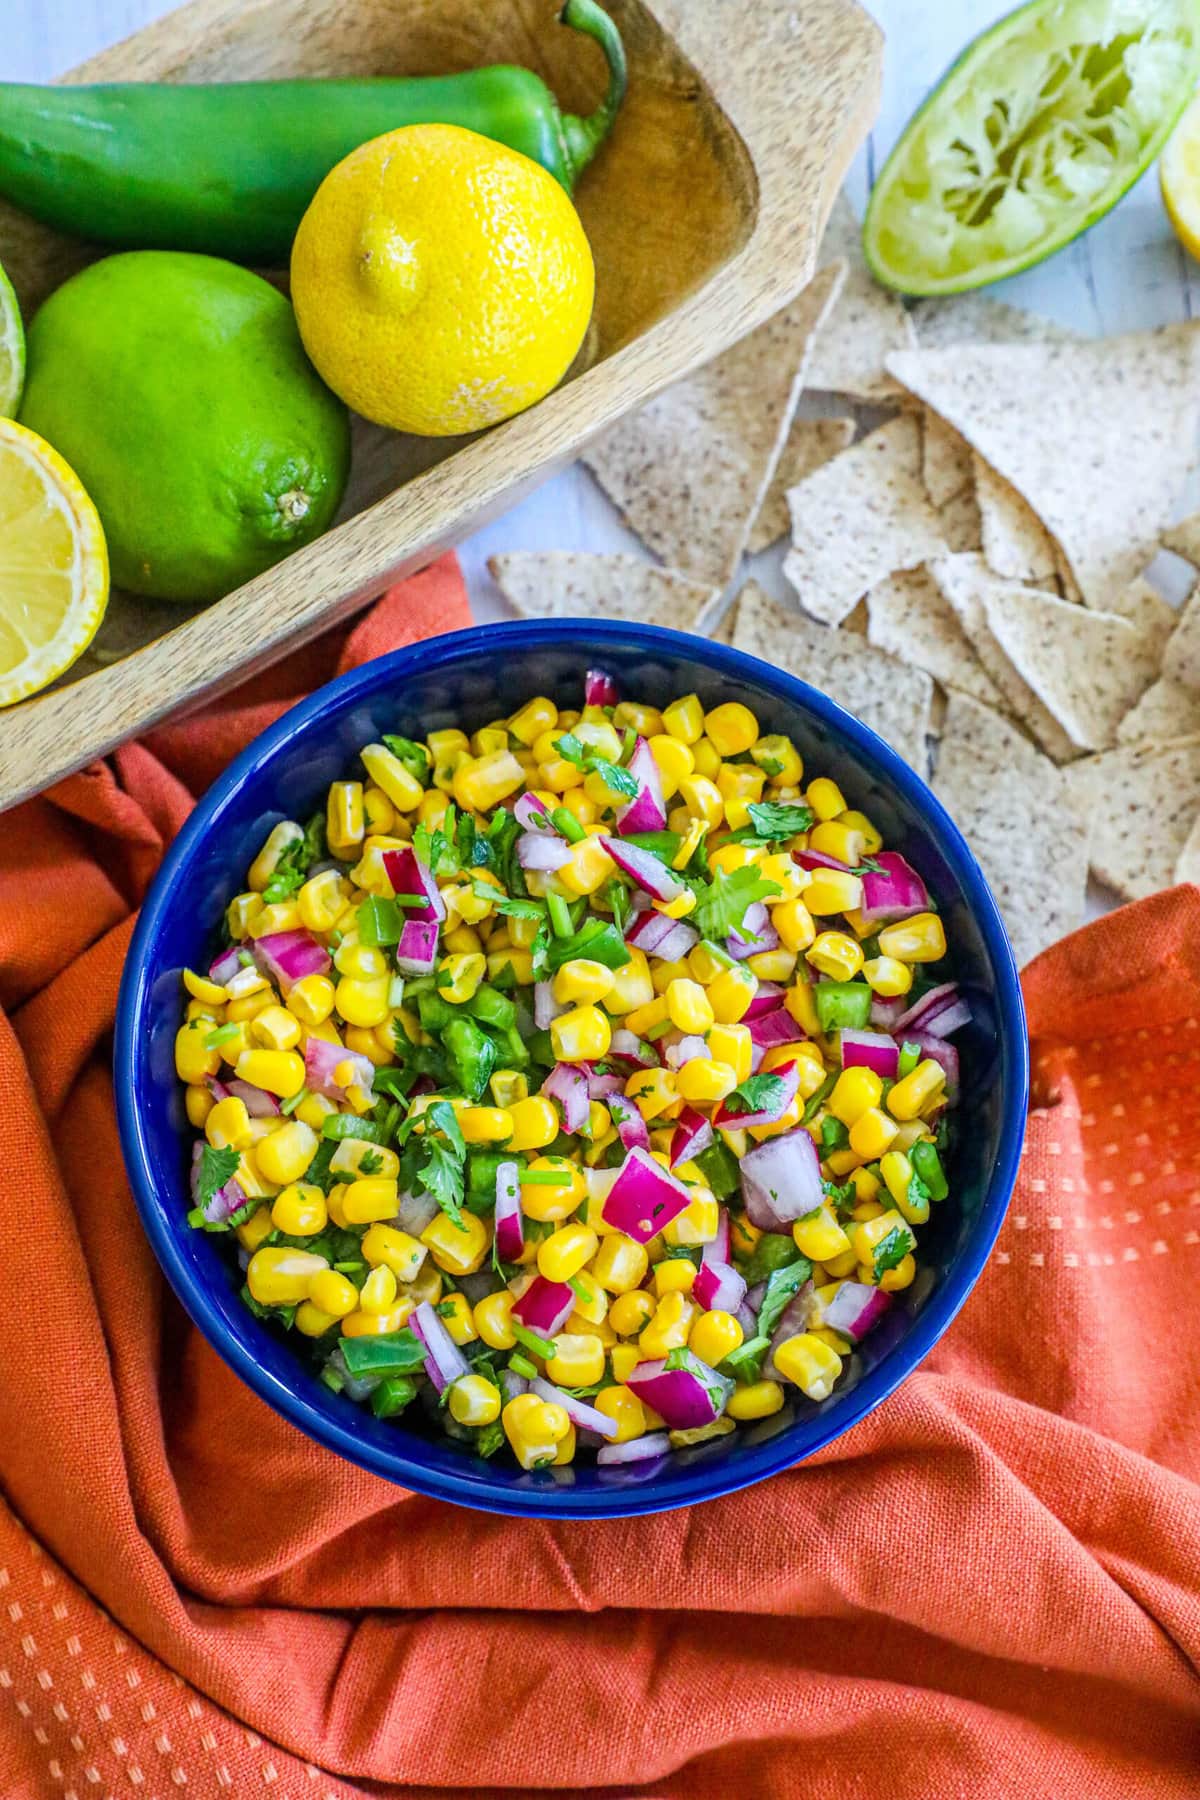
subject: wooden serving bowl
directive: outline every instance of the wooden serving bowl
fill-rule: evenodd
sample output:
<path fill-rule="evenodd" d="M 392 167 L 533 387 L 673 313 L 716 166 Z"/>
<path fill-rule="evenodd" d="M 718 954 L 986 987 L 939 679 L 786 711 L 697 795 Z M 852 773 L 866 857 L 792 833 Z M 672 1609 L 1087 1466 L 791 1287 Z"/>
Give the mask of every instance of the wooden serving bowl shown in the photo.
<path fill-rule="evenodd" d="M 583 175 L 576 197 L 597 261 L 597 300 L 588 342 L 565 383 L 529 411 L 475 438 L 420 440 L 355 422 L 355 472 L 337 524 L 320 539 L 214 604 L 200 610 L 113 594 L 107 619 L 89 652 L 52 688 L 0 714 L 0 809 L 27 796 L 171 712 L 228 687 L 376 596 L 392 580 L 416 569 L 569 460 L 617 418 L 728 346 L 792 299 L 809 280 L 828 209 L 877 105 L 881 35 L 849 0 L 609 0 L 627 46 L 630 91 L 609 142 Z M 555 0 L 193 0 L 71 72 L 66 81 L 158 80 L 203 81 L 452 71 L 503 60 L 536 67 L 568 110 L 588 113 L 604 88 L 599 48 L 555 23 Z M 0 255 L 26 312 L 103 249 L 66 239 L 0 201 Z"/>

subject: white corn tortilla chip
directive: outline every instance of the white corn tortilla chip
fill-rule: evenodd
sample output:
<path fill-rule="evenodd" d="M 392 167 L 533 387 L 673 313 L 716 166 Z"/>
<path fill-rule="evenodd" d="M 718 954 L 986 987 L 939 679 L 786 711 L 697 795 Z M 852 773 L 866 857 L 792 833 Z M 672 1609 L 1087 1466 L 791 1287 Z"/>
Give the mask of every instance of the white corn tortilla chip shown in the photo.
<path fill-rule="evenodd" d="M 869 434 L 788 492 L 792 522 L 792 546 L 782 567 L 807 612 L 831 626 L 843 620 L 872 586 L 895 570 L 913 567 L 945 550 L 937 514 L 926 496 L 920 473 L 920 427 L 917 418 L 904 414 Z"/>
<path fill-rule="evenodd" d="M 788 490 L 849 446 L 854 439 L 856 427 L 853 419 L 841 417 L 794 419 L 767 492 L 752 527 L 746 546 L 747 553 L 755 554 L 788 533 L 790 523 L 786 495 Z"/>
<path fill-rule="evenodd" d="M 1004 589 L 990 589 L 983 599 L 989 629 L 1015 668 L 1079 748 L 1098 751 L 1114 746 L 1120 722 L 1157 676 L 1162 653 L 1151 637 L 1148 641 L 1127 618 L 1082 608 L 1037 589 L 1008 584 Z"/>
<path fill-rule="evenodd" d="M 1022 496 L 1064 551 L 1087 605 L 1105 611 L 1150 560 L 1193 459 L 1200 400 L 1200 322 L 1102 340 L 1033 345 L 982 345 L 893 353 L 887 366 L 920 400 L 941 414 Z"/>
<path fill-rule="evenodd" d="M 1084 917 L 1088 862 L 1087 829 L 1066 801 L 1064 774 L 1005 719 L 964 694 L 949 693 L 932 789 L 956 821 L 981 865 L 1002 914 L 1019 965 L 1080 925 Z"/>
<path fill-rule="evenodd" d="M 1200 694 L 1166 677 L 1162 677 L 1150 687 L 1122 721 L 1117 732 L 1118 744 L 1164 743 L 1200 732 Z"/>
<path fill-rule="evenodd" d="M 1054 542 L 1035 515 L 1018 493 L 979 456 L 975 454 L 973 462 L 976 501 L 980 510 L 983 552 L 990 568 L 998 575 L 1014 581 L 1045 582 L 1055 575 L 1057 565 Z"/>
<path fill-rule="evenodd" d="M 991 631 L 987 615 L 987 599 L 1020 584 L 1007 583 L 993 573 L 981 556 L 968 554 L 936 559 L 929 564 L 929 571 L 957 615 L 968 642 L 1004 698 L 1004 710 L 1027 727 L 1055 762 L 1065 762 L 1080 754 L 1077 746 L 1016 668 Z"/>
<path fill-rule="evenodd" d="M 1076 805 L 1092 821 L 1091 866 L 1097 876 L 1128 899 L 1144 898 L 1172 884 L 1178 862 L 1200 808 L 1200 734 L 1162 747 L 1148 744 L 1114 750 L 1079 760 L 1063 773 Z"/>
<path fill-rule="evenodd" d="M 1167 642 L 1163 657 L 1163 673 L 1173 680 L 1195 690 L 1200 690 L 1200 583 L 1196 584 L 1178 614 L 1175 628 Z"/>
<path fill-rule="evenodd" d="M 1175 881 L 1180 883 L 1189 882 L 1200 885 L 1200 814 L 1198 814 L 1177 862 L 1175 870 Z"/>
<path fill-rule="evenodd" d="M 1032 342 L 1039 343 L 1075 340 L 1080 334 L 1055 322 L 998 301 L 981 290 L 961 295 L 915 301 L 909 311 L 921 349 L 943 348 L 963 344 Z"/>
<path fill-rule="evenodd" d="M 1171 526 L 1162 534 L 1162 545 L 1200 568 L 1200 512 L 1194 512 Z"/>
<path fill-rule="evenodd" d="M 568 551 L 502 553 L 489 558 L 488 568 L 505 598 L 518 613 L 531 618 L 588 617 L 653 624 L 684 631 L 702 631 L 701 619 L 717 602 L 720 590 L 659 567 L 630 554 L 598 554 Z"/>
<path fill-rule="evenodd" d="M 846 261 L 848 274 L 837 303 L 819 331 L 806 376 L 806 387 L 849 395 L 866 402 L 897 400 L 904 390 L 886 371 L 885 360 L 890 352 L 915 346 L 917 339 L 903 302 L 876 283 L 866 267 L 862 252 L 860 226 L 844 193 L 837 195 L 817 258 L 821 265 L 835 258 Z"/>
<path fill-rule="evenodd" d="M 948 551 L 954 553 L 982 551 L 981 515 L 973 488 L 967 488 L 938 509 L 939 525 Z"/>
<path fill-rule="evenodd" d="M 585 454 L 584 461 L 638 537 L 670 567 L 723 586 L 735 570 L 784 444 L 799 396 L 815 333 L 836 297 L 844 277 L 844 266 L 824 268 L 791 304 L 709 364 L 676 383 L 615 426 Z"/>
<path fill-rule="evenodd" d="M 1179 615 L 1147 580 L 1139 578 L 1114 601 L 1111 611 L 1132 623 L 1148 644 L 1153 646 L 1161 661 L 1166 644 L 1174 629 Z"/>
<path fill-rule="evenodd" d="M 792 673 L 828 695 L 878 733 L 919 773 L 925 774 L 933 684 L 928 675 L 891 658 L 856 635 L 830 629 L 784 609 L 753 581 L 746 583 L 739 597 L 733 646 Z"/>
<path fill-rule="evenodd" d="M 870 643 L 903 661 L 925 670 L 946 686 L 956 688 L 999 710 L 1004 706 L 1003 698 L 979 661 L 964 632 L 955 611 L 925 568 L 894 574 L 872 588 L 867 598 Z"/>
<path fill-rule="evenodd" d="M 940 508 L 973 483 L 972 454 L 969 447 L 953 428 L 945 424 L 936 413 L 926 410 L 922 416 L 923 451 L 922 472 L 926 490 L 933 505 Z"/>

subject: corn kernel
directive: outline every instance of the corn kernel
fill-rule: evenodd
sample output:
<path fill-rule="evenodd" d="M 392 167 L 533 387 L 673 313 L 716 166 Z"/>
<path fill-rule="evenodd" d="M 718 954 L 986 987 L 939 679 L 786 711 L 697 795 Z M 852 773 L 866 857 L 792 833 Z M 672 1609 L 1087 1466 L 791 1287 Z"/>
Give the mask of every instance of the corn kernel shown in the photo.
<path fill-rule="evenodd" d="M 809 784 L 804 797 L 819 822 L 833 821 L 846 810 L 846 802 L 838 785 L 829 778 L 818 777 Z"/>
<path fill-rule="evenodd" d="M 455 1276 L 473 1273 L 479 1269 L 490 1247 L 490 1234 L 484 1222 L 474 1214 L 463 1213 L 461 1226 L 457 1225 L 444 1213 L 439 1213 L 421 1233 L 421 1242 L 425 1244 L 438 1267 Z"/>
<path fill-rule="evenodd" d="M 860 944 L 847 934 L 835 931 L 825 931 L 820 933 L 806 953 L 806 961 L 835 981 L 849 981 L 862 969 L 864 959 Z"/>
<path fill-rule="evenodd" d="M 416 811 L 424 796 L 425 790 L 422 784 L 390 749 L 379 742 L 365 745 L 360 753 L 363 764 L 372 781 L 383 793 L 397 811 L 403 814 Z"/>
<path fill-rule="evenodd" d="M 675 1217 L 662 1231 L 663 1242 L 672 1247 L 690 1247 L 701 1246 L 714 1240 L 720 1227 L 720 1207 L 711 1192 L 703 1188 L 695 1191 L 686 1208 Z"/>
<path fill-rule="evenodd" d="M 293 1319 L 293 1326 L 303 1335 L 310 1338 L 318 1338 L 331 1329 L 338 1321 L 334 1316 L 326 1313 L 319 1308 L 310 1300 L 305 1300 L 297 1306 Z"/>
<path fill-rule="evenodd" d="M 894 1142 L 898 1128 L 892 1119 L 878 1107 L 873 1107 L 860 1114 L 850 1129 L 850 1149 L 859 1157 L 868 1161 L 878 1160 Z"/>
<path fill-rule="evenodd" d="M 334 1008 L 335 1000 L 335 986 L 326 976 L 313 974 L 302 978 L 293 985 L 288 994 L 288 1009 L 303 1024 L 310 1027 L 322 1023 L 329 1018 Z"/>
<path fill-rule="evenodd" d="M 456 1422 L 465 1426 L 478 1427 L 493 1423 L 501 1414 L 501 1394 L 496 1384 L 480 1374 L 468 1374 L 451 1383 L 447 1396 L 448 1410 Z"/>
<path fill-rule="evenodd" d="M 759 733 L 758 721 L 748 707 L 735 702 L 729 702 L 719 706 L 705 716 L 705 734 L 723 759 L 746 753 L 757 740 Z"/>
<path fill-rule="evenodd" d="M 710 1105 L 723 1100 L 738 1084 L 738 1078 L 733 1068 L 726 1063 L 716 1061 L 710 1062 L 698 1056 L 682 1066 L 676 1074 L 676 1087 L 679 1097 L 693 1105 Z"/>
<path fill-rule="evenodd" d="M 357 1179 L 346 1186 L 341 1203 L 348 1225 L 367 1224 L 395 1217 L 398 1203 L 398 1185 L 395 1177 L 373 1176 Z"/>
<path fill-rule="evenodd" d="M 862 834 L 846 824 L 844 818 L 820 821 L 809 833 L 808 846 L 810 850 L 832 857 L 852 869 L 860 864 L 865 853 L 865 846 Z"/>
<path fill-rule="evenodd" d="M 253 1140 L 248 1112 L 244 1103 L 240 1098 L 229 1096 L 212 1105 L 204 1122 L 205 1135 L 210 1146 L 217 1149 L 230 1148 L 240 1151 L 249 1147 Z"/>
<path fill-rule="evenodd" d="M 813 871 L 811 880 L 804 889 L 803 898 L 808 911 L 815 918 L 854 910 L 862 904 L 862 879 L 849 872 L 820 867 Z"/>
<path fill-rule="evenodd" d="M 724 813 L 724 803 L 719 789 L 709 777 L 698 772 L 681 780 L 679 791 L 682 802 L 693 816 L 700 818 L 713 828 L 720 824 Z"/>
<path fill-rule="evenodd" d="M 509 1147 L 513 1152 L 543 1148 L 553 1142 L 559 1131 L 559 1120 L 553 1102 L 541 1095 L 515 1100 L 507 1110 L 510 1122 Z"/>
<path fill-rule="evenodd" d="M 274 1229 L 270 1209 L 265 1205 L 259 1207 L 252 1215 L 235 1228 L 235 1234 L 242 1248 L 251 1253 L 258 1249 Z"/>
<path fill-rule="evenodd" d="M 408 1233 L 379 1222 L 371 1225 L 362 1240 L 363 1256 L 372 1268 L 387 1268 L 398 1282 L 409 1283 L 415 1279 L 426 1259 L 427 1248 Z"/>
<path fill-rule="evenodd" d="M 544 696 L 537 696 L 526 703 L 508 720 L 508 732 L 522 744 L 531 747 L 541 734 L 553 731 L 558 722 L 558 708 L 552 700 Z"/>
<path fill-rule="evenodd" d="M 607 1012 L 616 1016 L 632 1014 L 640 1007 L 653 1002 L 655 993 L 648 963 L 643 952 L 631 946 L 629 962 L 614 972 L 615 982 L 604 1002 Z"/>
<path fill-rule="evenodd" d="M 896 1120 L 914 1121 L 935 1098 L 940 1098 L 945 1084 L 945 1072 L 940 1063 L 931 1058 L 925 1058 L 910 1073 L 892 1087 L 887 1097 L 887 1109 Z"/>
<path fill-rule="evenodd" d="M 615 871 L 615 865 L 598 837 L 590 836 L 571 846 L 571 860 L 557 871 L 557 878 L 563 887 L 573 894 L 581 896 L 593 893 L 608 881 Z"/>
<path fill-rule="evenodd" d="M 564 964 L 555 975 L 552 986 L 553 998 L 561 1004 L 596 1002 L 604 999 L 614 986 L 615 973 L 604 964 L 586 959 L 572 959 Z"/>
<path fill-rule="evenodd" d="M 908 993 L 913 983 L 912 969 L 906 964 L 890 956 L 879 956 L 863 962 L 863 972 L 868 984 L 876 995 L 887 998 L 898 997 Z"/>
<path fill-rule="evenodd" d="M 504 1430 L 514 1454 L 523 1468 L 527 1470 L 546 1466 L 554 1461 L 557 1448 L 572 1432 L 570 1420 L 564 1409 L 555 1403 L 543 1402 L 530 1392 L 516 1396 L 504 1406 L 501 1415 Z"/>
<path fill-rule="evenodd" d="M 608 1018 L 595 1006 L 583 1004 L 553 1020 L 550 1027 L 551 1038 L 556 1058 L 560 1061 L 574 1063 L 595 1061 L 604 1057 L 610 1048 L 612 1032 Z"/>
<path fill-rule="evenodd" d="M 331 1269 L 326 1269 L 313 1277 L 309 1291 L 311 1302 L 325 1314 L 334 1319 L 345 1318 L 357 1308 L 359 1294 L 353 1284 L 343 1275 Z"/>
<path fill-rule="evenodd" d="M 279 1306 L 297 1304 L 309 1297 L 310 1284 L 315 1276 L 329 1268 L 326 1258 L 314 1253 L 283 1246 L 264 1246 L 254 1253 L 246 1269 L 247 1282 L 251 1295 L 262 1306 Z"/>
<path fill-rule="evenodd" d="M 286 1098 L 300 1091 L 304 1084 L 305 1069 L 303 1059 L 292 1050 L 279 1051 L 260 1049 L 247 1049 L 238 1056 L 235 1070 L 238 1078 L 281 1098 Z"/>
<path fill-rule="evenodd" d="M 504 747 L 465 762 L 455 771 L 452 789 L 454 798 L 461 809 L 487 812 L 524 786 L 524 770 L 511 751 Z"/>
<path fill-rule="evenodd" d="M 588 1273 L 601 1288 L 616 1296 L 625 1296 L 640 1287 L 648 1269 L 648 1256 L 644 1246 L 618 1232 L 609 1232 L 599 1239 L 598 1245 L 588 1265 Z M 651 1310 L 647 1295 L 645 1314 L 630 1330 L 640 1330 Z M 608 1317 L 612 1318 L 613 1310 L 610 1306 Z"/>
<path fill-rule="evenodd" d="M 629 1441 L 643 1435 L 646 1428 L 645 1408 L 639 1397 L 626 1387 L 619 1385 L 603 1388 L 591 1404 L 617 1425 L 617 1431 L 609 1441 L 619 1443 Z"/>
<path fill-rule="evenodd" d="M 406 1297 L 399 1300 L 392 1310 L 379 1314 L 372 1313 L 359 1309 L 348 1315 L 342 1321 L 342 1335 L 348 1337 L 385 1336 L 400 1330 L 414 1310 L 414 1302 Z"/>
<path fill-rule="evenodd" d="M 221 1061 L 220 1048 L 205 1048 L 205 1039 L 213 1029 L 211 1020 L 201 1019 L 180 1028 L 175 1037 L 175 1067 L 179 1079 L 186 1083 L 198 1084 L 217 1074 Z"/>
<path fill-rule="evenodd" d="M 189 1124 L 198 1129 L 203 1128 L 215 1104 L 213 1096 L 206 1086 L 190 1085 L 185 1090 L 184 1098 L 186 1114 Z"/>
<path fill-rule="evenodd" d="M 604 1345 L 597 1336 L 563 1332 L 553 1338 L 554 1352 L 545 1362 L 546 1379 L 559 1386 L 568 1387 L 588 1386 L 602 1379 L 604 1374 Z"/>
<path fill-rule="evenodd" d="M 511 1314 L 514 1296 L 507 1289 L 482 1297 L 473 1308 L 473 1322 L 477 1335 L 491 1348 L 504 1350 L 515 1347 L 516 1338 L 511 1326 Z"/>
<path fill-rule="evenodd" d="M 705 990 L 696 982 L 689 979 L 673 979 L 667 988 L 665 996 L 668 1014 L 673 1025 L 682 1032 L 697 1035 L 704 1035 L 714 1023 L 714 1013 Z"/>
<path fill-rule="evenodd" d="M 699 1310 L 683 1291 L 675 1290 L 666 1293 L 659 1299 L 652 1318 L 639 1335 L 639 1349 L 645 1358 L 653 1360 L 667 1355 L 671 1350 L 685 1347 Z"/>
<path fill-rule="evenodd" d="M 796 967 L 796 953 L 781 945 L 769 951 L 762 951 L 750 956 L 744 965 L 757 979 L 782 984 L 791 979 Z"/>
<path fill-rule="evenodd" d="M 738 1320 L 726 1311 L 717 1309 L 703 1313 L 693 1324 L 689 1337 L 689 1348 L 703 1361 L 714 1368 L 744 1341 L 744 1332 Z"/>
<path fill-rule="evenodd" d="M 625 1093 L 637 1106 L 644 1119 L 653 1119 L 663 1114 L 676 1103 L 678 1098 L 675 1073 L 669 1069 L 653 1068 L 637 1071 L 627 1079 Z"/>
<path fill-rule="evenodd" d="M 829 1205 L 824 1203 L 797 1221 L 793 1227 L 793 1238 L 800 1252 L 814 1262 L 824 1262 L 827 1257 L 843 1255 L 851 1248 L 850 1238 L 837 1221 Z"/>
<path fill-rule="evenodd" d="M 932 912 L 923 912 L 884 927 L 878 934 L 880 954 L 907 964 L 932 962 L 940 959 L 946 955 L 946 936 L 940 916 Z"/>
<path fill-rule="evenodd" d="M 328 1212 L 325 1197 L 320 1187 L 293 1179 L 276 1197 L 271 1208 L 271 1217 L 274 1228 L 290 1236 L 315 1236 L 325 1229 L 328 1222 Z"/>
<path fill-rule="evenodd" d="M 640 1287 L 619 1292 L 609 1308 L 608 1321 L 614 1332 L 623 1337 L 632 1337 L 641 1332 L 649 1322 L 655 1310 L 654 1302 L 650 1294 Z M 644 1246 L 637 1246 L 641 1250 L 645 1256 Z"/>
<path fill-rule="evenodd" d="M 540 1244 L 537 1251 L 537 1266 L 541 1274 L 549 1281 L 565 1283 L 578 1274 L 590 1260 L 598 1248 L 599 1240 L 596 1233 L 584 1224 L 575 1222 L 561 1226 Z"/>
<path fill-rule="evenodd" d="M 803 762 L 790 738 L 776 733 L 761 738 L 750 749 L 750 755 L 771 782 L 778 785 L 799 783 L 803 775 Z"/>
<path fill-rule="evenodd" d="M 736 1387 L 727 1402 L 726 1416 L 738 1421 L 751 1421 L 771 1416 L 781 1410 L 784 1403 L 784 1393 L 781 1385 L 774 1380 L 767 1379 Z"/>
<path fill-rule="evenodd" d="M 828 1344 L 806 1331 L 787 1339 L 774 1350 L 774 1364 L 781 1374 L 796 1385 L 812 1400 L 821 1401 L 828 1397 L 841 1373 L 842 1365 L 841 1358 Z"/>
<path fill-rule="evenodd" d="M 522 1181 L 521 1192 L 522 1207 L 527 1217 L 540 1221 L 560 1221 L 576 1211 L 588 1193 L 582 1169 L 563 1156 L 542 1156 L 534 1159 L 528 1166 L 527 1174 L 552 1172 L 564 1178 L 560 1185 L 543 1185 Z"/>
<path fill-rule="evenodd" d="M 458 1121 L 465 1141 L 469 1144 L 478 1144 L 502 1142 L 511 1138 L 513 1126 L 512 1115 L 506 1109 L 482 1106 L 463 1107 L 458 1113 Z"/>
<path fill-rule="evenodd" d="M 698 742 L 704 731 L 704 712 L 698 696 L 693 693 L 671 702 L 662 712 L 662 722 L 665 732 L 683 744 L 690 746 Z"/>
<path fill-rule="evenodd" d="M 758 988 L 758 979 L 749 969 L 740 966 L 723 970 L 707 988 L 707 997 L 715 1022 L 722 1025 L 736 1025 L 744 1016 Z"/>
<path fill-rule="evenodd" d="M 690 1260 L 683 1258 L 665 1258 L 657 1263 L 654 1274 L 654 1288 L 656 1296 L 660 1299 L 666 1295 L 675 1293 L 690 1294 L 694 1286 L 697 1272 L 696 1267 Z"/>
<path fill-rule="evenodd" d="M 305 834 L 303 828 L 293 821 L 285 820 L 277 824 L 268 835 L 255 859 L 251 864 L 247 876 L 247 887 L 259 894 L 265 889 L 276 870 L 283 854 L 290 846 L 303 840 Z"/>
<path fill-rule="evenodd" d="M 913 1242 L 911 1232 L 901 1214 L 895 1210 L 888 1210 L 871 1219 L 856 1224 L 850 1234 L 851 1242 L 860 1265 L 873 1271 L 874 1252 L 894 1230 L 903 1234 L 906 1249 L 911 1250 Z"/>
<path fill-rule="evenodd" d="M 384 1314 L 391 1310 L 397 1298 L 397 1285 L 396 1278 L 391 1269 L 382 1264 L 372 1269 L 366 1278 L 359 1293 L 359 1305 L 364 1312 L 377 1315 Z"/>
<path fill-rule="evenodd" d="M 866 1110 L 879 1106 L 882 1094 L 882 1081 L 874 1071 L 864 1067 L 845 1068 L 838 1077 L 827 1103 L 829 1112 L 849 1128 Z"/>
<path fill-rule="evenodd" d="M 631 1343 L 617 1343 L 609 1348 L 609 1362 L 614 1382 L 625 1384 L 642 1359 L 637 1346 Z"/>
<path fill-rule="evenodd" d="M 365 833 L 365 819 L 363 801 L 363 786 L 360 782 L 341 781 L 331 784 L 327 798 L 327 839 L 332 856 L 347 862 L 362 843 Z"/>

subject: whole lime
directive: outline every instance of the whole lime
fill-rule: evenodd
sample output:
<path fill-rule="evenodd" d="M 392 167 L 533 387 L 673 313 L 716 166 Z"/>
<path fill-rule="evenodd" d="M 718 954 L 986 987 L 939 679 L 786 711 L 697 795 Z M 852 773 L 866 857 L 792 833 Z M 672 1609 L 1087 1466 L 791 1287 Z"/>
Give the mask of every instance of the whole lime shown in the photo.
<path fill-rule="evenodd" d="M 172 252 L 135 252 L 102 259 L 66 282 L 41 306 L 28 333 L 28 369 L 20 420 L 54 446 L 75 469 L 97 506 L 107 537 L 114 585 L 159 599 L 201 603 L 225 594 L 314 538 L 330 524 L 344 491 L 351 451 L 346 408 L 323 384 L 306 359 L 289 302 L 263 279 L 222 259 Z"/>

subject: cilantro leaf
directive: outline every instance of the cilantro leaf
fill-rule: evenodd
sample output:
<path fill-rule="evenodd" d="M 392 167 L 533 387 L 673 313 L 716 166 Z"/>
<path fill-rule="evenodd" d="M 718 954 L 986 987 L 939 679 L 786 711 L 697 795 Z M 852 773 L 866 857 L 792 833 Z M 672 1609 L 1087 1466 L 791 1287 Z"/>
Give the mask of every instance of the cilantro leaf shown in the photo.
<path fill-rule="evenodd" d="M 687 923 L 697 929 L 703 937 L 720 941 L 742 925 L 747 908 L 756 901 L 778 898 L 781 892 L 778 884 L 762 877 L 756 867 L 752 865 L 737 869 L 701 886 L 696 907 L 687 918 Z"/>
<path fill-rule="evenodd" d="M 596 772 L 611 791 L 632 800 L 638 793 L 638 780 L 628 769 L 600 757 L 592 751 L 573 733 L 565 733 L 556 740 L 555 747 L 561 757 L 587 772 Z"/>
<path fill-rule="evenodd" d="M 757 1333 L 752 1337 L 747 1339 L 718 1364 L 718 1372 L 732 1377 L 740 1383 L 752 1384 L 760 1380 L 763 1363 L 770 1346 L 770 1337 Z"/>
<path fill-rule="evenodd" d="M 930 1203 L 932 1196 L 931 1189 L 915 1170 L 910 1177 L 906 1196 L 908 1205 L 915 1210 L 919 1210 L 922 1206 Z"/>
<path fill-rule="evenodd" d="M 316 814 L 309 821 L 302 836 L 289 843 L 282 852 L 263 892 L 264 904 L 277 904 L 286 900 L 305 883 L 310 865 L 326 856 L 325 820 L 322 814 Z"/>
<path fill-rule="evenodd" d="M 758 1315 L 757 1334 L 771 1337 L 788 1305 L 811 1276 L 812 1263 L 804 1257 L 799 1258 L 772 1273 L 768 1279 Z"/>
<path fill-rule="evenodd" d="M 495 912 L 504 916 L 539 920 L 545 918 L 545 908 L 543 903 L 518 896 L 501 895 L 495 888 L 481 882 L 476 885 L 475 890 L 478 897 L 485 898 L 491 902 Z"/>
<path fill-rule="evenodd" d="M 487 864 L 499 877 L 511 894 L 522 895 L 526 892 L 524 877 L 516 856 L 516 844 L 521 835 L 521 827 L 513 812 L 499 807 L 489 822 L 484 837 L 476 840 L 477 853 L 481 848 L 485 853 Z"/>
<path fill-rule="evenodd" d="M 377 1150 L 367 1150 L 361 1156 L 358 1168 L 358 1174 L 365 1177 L 369 1177 L 378 1173 L 383 1166 L 383 1159 Z"/>
<path fill-rule="evenodd" d="M 419 742 L 393 734 L 383 734 L 382 741 L 385 746 L 402 764 L 410 774 L 424 786 L 428 785 L 431 761 L 428 751 Z"/>
<path fill-rule="evenodd" d="M 726 1101 L 740 1101 L 746 1111 L 753 1113 L 770 1110 L 777 1105 L 785 1088 L 783 1078 L 770 1072 L 751 1076 L 732 1091 Z"/>
<path fill-rule="evenodd" d="M 476 1429 L 474 1447 L 477 1455 L 486 1459 L 494 1455 L 505 1445 L 506 1437 L 504 1426 L 497 1420 L 488 1425 Z"/>
<path fill-rule="evenodd" d="M 581 740 L 572 733 L 564 733 L 555 742 L 555 749 L 562 758 L 581 768 L 586 768 L 587 753 Z"/>
<path fill-rule="evenodd" d="M 822 1177 L 822 1189 L 826 1199 L 838 1212 L 846 1212 L 852 1210 L 857 1203 L 857 1195 L 854 1183 L 850 1181 L 840 1185 Z"/>
<path fill-rule="evenodd" d="M 898 1267 L 914 1247 L 915 1241 L 911 1232 L 905 1227 L 896 1226 L 875 1247 L 873 1253 L 873 1266 L 876 1277 Z"/>
<path fill-rule="evenodd" d="M 466 1146 L 457 1117 L 449 1102 L 435 1101 L 425 1112 L 426 1130 L 423 1142 L 426 1158 L 420 1169 L 418 1178 L 423 1189 L 433 1198 L 456 1226 L 463 1230 L 462 1207 L 465 1195 Z"/>
<path fill-rule="evenodd" d="M 749 804 L 747 810 L 755 832 L 768 841 L 782 841 L 805 831 L 812 827 L 814 816 L 811 808 L 805 805 L 790 803 L 757 802 Z"/>
<path fill-rule="evenodd" d="M 422 823 L 413 832 L 413 847 L 421 862 L 436 876 L 448 876 L 460 872 L 460 863 L 455 849 L 458 818 L 456 808 L 451 804 L 447 808 L 440 824 L 432 829 Z"/>
<path fill-rule="evenodd" d="M 203 1147 L 197 1182 L 197 1199 L 200 1206 L 205 1208 L 213 1198 L 233 1177 L 240 1163 L 240 1152 L 231 1148 L 215 1149 L 207 1144 Z"/>

